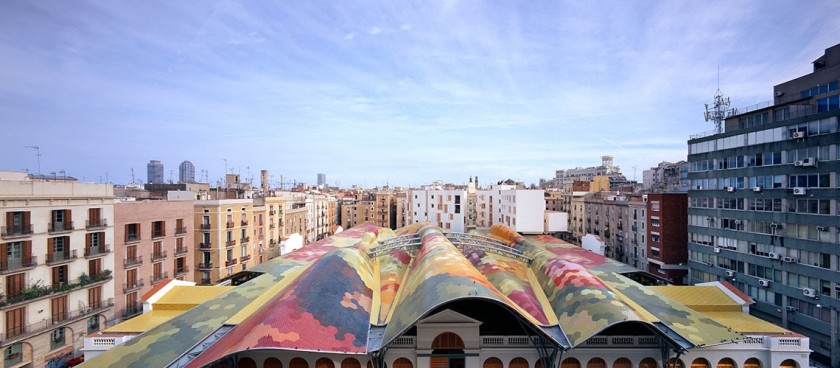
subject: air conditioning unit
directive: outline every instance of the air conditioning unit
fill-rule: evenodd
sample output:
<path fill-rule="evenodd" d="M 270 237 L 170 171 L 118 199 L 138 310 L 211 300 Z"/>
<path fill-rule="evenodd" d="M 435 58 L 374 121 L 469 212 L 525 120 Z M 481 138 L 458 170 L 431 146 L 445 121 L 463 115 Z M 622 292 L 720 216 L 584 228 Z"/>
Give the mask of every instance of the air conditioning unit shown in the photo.
<path fill-rule="evenodd" d="M 786 311 L 793 312 L 797 312 L 798 310 L 798 308 L 791 306 L 786 306 L 785 309 Z"/>
<path fill-rule="evenodd" d="M 715 249 L 714 247 L 714 253 L 720 253 L 721 251 L 721 249 L 716 247 Z"/>
<path fill-rule="evenodd" d="M 803 295 L 808 297 L 812 297 L 812 298 L 816 297 L 816 292 L 814 289 L 808 288 L 803 288 L 802 291 L 803 291 Z"/>
<path fill-rule="evenodd" d="M 762 187 L 761 187 L 755 186 L 757 187 L 753 187 L 752 190 L 754 192 L 760 192 L 762 191 Z"/>
<path fill-rule="evenodd" d="M 806 137 L 806 132 L 804 131 L 799 131 L 791 133 L 791 138 L 794 139 L 802 139 Z"/>
<path fill-rule="evenodd" d="M 805 187 L 794 187 L 793 190 L 793 195 L 805 195 L 807 191 Z"/>
<path fill-rule="evenodd" d="M 822 232 L 828 231 L 828 228 L 824 226 L 818 226 L 817 225 L 816 230 Z"/>
<path fill-rule="evenodd" d="M 725 271 L 726 276 L 729 277 L 734 277 L 735 275 L 735 271 L 730 270 L 726 270 L 728 271 Z"/>
<path fill-rule="evenodd" d="M 727 186 L 729 187 L 725 187 L 725 190 L 728 192 L 733 192 L 735 191 L 735 187 Z"/>
<path fill-rule="evenodd" d="M 784 258 L 783 256 L 783 261 L 785 262 L 792 263 L 796 263 L 798 258 L 785 256 Z"/>
<path fill-rule="evenodd" d="M 778 223 L 773 222 L 769 224 L 769 227 L 772 229 L 778 229 L 780 227 Z"/>
<path fill-rule="evenodd" d="M 771 281 L 766 279 L 760 279 L 759 281 L 759 285 L 763 287 L 769 287 Z"/>
<path fill-rule="evenodd" d="M 713 266 L 713 263 L 709 261 L 710 262 L 706 262 L 704 263 L 708 266 Z"/>
<path fill-rule="evenodd" d="M 736 225 L 740 225 L 742 224 L 742 220 L 736 220 L 738 219 L 734 220 L 734 222 Z"/>
<path fill-rule="evenodd" d="M 779 259 L 780 257 L 780 255 L 772 252 L 768 254 L 768 257 L 772 259 Z"/>
<path fill-rule="evenodd" d="M 775 92 L 775 97 L 780 97 L 784 95 L 784 91 L 779 91 Z"/>
<path fill-rule="evenodd" d="M 796 160 L 798 161 L 794 161 L 794 166 L 803 166 L 803 161 L 801 160 Z"/>
<path fill-rule="evenodd" d="M 807 157 L 802 160 L 801 161 L 801 166 L 808 167 L 813 167 L 817 165 L 817 162 L 815 158 L 813 157 Z"/>

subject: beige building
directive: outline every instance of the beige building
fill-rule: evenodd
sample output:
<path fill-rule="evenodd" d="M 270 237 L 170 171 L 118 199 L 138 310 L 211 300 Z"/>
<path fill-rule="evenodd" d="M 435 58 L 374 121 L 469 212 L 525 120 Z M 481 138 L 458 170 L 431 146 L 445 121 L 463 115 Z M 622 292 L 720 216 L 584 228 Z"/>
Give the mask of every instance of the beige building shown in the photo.
<path fill-rule="evenodd" d="M 115 315 L 124 318 L 132 317 L 143 312 L 139 297 L 162 281 L 172 278 L 188 281 L 193 281 L 194 276 L 191 272 L 191 266 L 194 255 L 194 244 L 193 201 L 178 201 L 148 200 L 146 201 L 118 201 L 114 204 L 115 266 L 114 274 L 115 290 Z"/>
<path fill-rule="evenodd" d="M 204 284 L 213 284 L 239 271 L 247 269 L 257 264 L 256 255 L 258 251 L 258 245 L 254 237 L 253 212 L 253 201 L 249 199 L 231 199 L 227 200 L 210 200 L 194 202 L 194 218 L 196 251 L 194 261 L 196 265 L 195 281 Z"/>
<path fill-rule="evenodd" d="M 390 228 L 394 229 L 391 219 L 393 211 L 393 193 L 389 192 L 379 191 L 374 194 L 374 204 L 373 223 L 379 227 Z"/>
<path fill-rule="evenodd" d="M 255 207 L 261 206 L 265 208 L 265 218 L 266 224 L 264 227 L 265 238 L 262 243 L 263 255 L 264 260 L 271 259 L 280 255 L 280 250 L 279 245 L 284 235 L 284 206 L 285 200 L 281 197 L 272 196 L 266 197 L 255 198 Z"/>
<path fill-rule="evenodd" d="M 408 200 L 406 192 L 397 192 L 394 196 L 394 202 L 395 220 L 394 229 L 398 229 L 403 227 L 407 225 L 408 215 L 407 217 L 408 205 Z"/>
<path fill-rule="evenodd" d="M 83 183 L 72 181 L 32 181 L 23 173 L 3 173 L 0 182 L 0 219 L 2 226 L 0 233 L 0 278 L 2 285 L 0 300 L 0 324 L 3 328 L 0 338 L 4 367 L 25 367 L 44 366 L 52 360 L 60 361 L 74 357 L 83 345 L 79 336 L 100 330 L 114 315 L 114 281 L 111 274 L 114 269 L 114 255 L 111 251 L 114 243 L 114 221 L 113 188 L 110 184 Z"/>

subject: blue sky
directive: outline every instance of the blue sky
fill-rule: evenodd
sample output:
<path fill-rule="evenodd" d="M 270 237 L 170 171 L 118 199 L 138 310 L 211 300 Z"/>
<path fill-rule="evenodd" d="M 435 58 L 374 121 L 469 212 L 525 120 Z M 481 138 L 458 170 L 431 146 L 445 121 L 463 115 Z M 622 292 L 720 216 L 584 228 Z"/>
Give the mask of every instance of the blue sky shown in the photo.
<path fill-rule="evenodd" d="M 40 146 L 42 173 L 63 171 L 88 181 L 130 182 L 132 167 L 139 182 L 145 179 L 148 160 L 163 160 L 167 178 L 182 160 L 190 160 L 214 182 L 223 176 L 225 166 L 257 181 L 260 168 L 269 170 L 275 183 L 283 178 L 313 183 L 321 171 L 332 185 L 418 185 L 438 179 L 461 184 L 477 174 L 483 183 L 510 178 L 530 183 L 554 175 L 555 169 L 598 165 L 602 154 L 612 154 L 629 179 L 659 162 L 685 160 L 687 136 L 713 128 L 703 120 L 704 103 L 711 102 L 720 76 L 720 87 L 736 108 L 772 99 L 772 86 L 810 72 L 811 62 L 840 40 L 840 1 L 570 1 L 520 2 L 490 1 L 359 2 L 189 1 L 5 1 L 0 4 L 0 170 L 38 170 L 34 151 L 24 146 Z"/>

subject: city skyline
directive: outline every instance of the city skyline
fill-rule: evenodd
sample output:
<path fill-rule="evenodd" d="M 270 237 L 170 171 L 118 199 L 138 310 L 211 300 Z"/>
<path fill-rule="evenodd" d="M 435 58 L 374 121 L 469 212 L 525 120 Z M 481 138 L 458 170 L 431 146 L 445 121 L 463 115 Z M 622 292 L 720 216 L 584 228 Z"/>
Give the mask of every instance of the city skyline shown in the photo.
<path fill-rule="evenodd" d="M 317 173 L 328 173 L 331 186 L 421 185 L 437 179 L 460 184 L 477 175 L 484 184 L 510 177 L 531 184 L 553 176 L 556 169 L 597 166 L 601 155 L 612 155 L 628 179 L 642 180 L 641 171 L 662 162 L 685 159 L 688 136 L 714 127 L 702 120 L 703 104 L 710 102 L 718 86 L 737 108 L 772 99 L 772 85 L 811 71 L 804 62 L 836 43 L 840 26 L 838 3 L 775 1 L 740 3 L 608 3 L 497 4 L 471 3 L 409 4 L 298 4 L 292 9 L 264 3 L 162 3 L 156 4 L 0 3 L 0 115 L 7 144 L 0 146 L 1 169 L 58 172 L 89 181 L 131 182 L 131 169 L 139 179 L 149 159 L 161 160 L 168 168 L 165 178 L 186 158 L 214 184 L 227 168 L 257 182 L 260 168 L 269 170 L 273 183 L 281 180 L 314 183 Z"/>

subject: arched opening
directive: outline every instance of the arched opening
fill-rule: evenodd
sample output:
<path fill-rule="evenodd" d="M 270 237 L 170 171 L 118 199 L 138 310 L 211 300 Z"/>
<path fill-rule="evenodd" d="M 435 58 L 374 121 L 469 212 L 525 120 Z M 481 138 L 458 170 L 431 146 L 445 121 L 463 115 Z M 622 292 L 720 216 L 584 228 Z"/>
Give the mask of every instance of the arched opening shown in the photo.
<path fill-rule="evenodd" d="M 393 366 L 395 368 L 413 368 L 413 364 L 412 363 L 409 359 L 402 357 L 394 361 Z"/>
<path fill-rule="evenodd" d="M 653 358 L 647 357 L 642 360 L 639 365 L 639 368 L 658 368 L 656 360 Z"/>
<path fill-rule="evenodd" d="M 324 357 L 322 357 L 317 360 L 315 364 L 315 368 L 335 368 L 335 366 L 332 360 L 328 358 Z"/>
<path fill-rule="evenodd" d="M 357 359 L 350 357 L 343 359 L 341 363 L 341 368 L 361 368 L 361 364 L 360 363 Z"/>
<path fill-rule="evenodd" d="M 272 357 L 268 357 L 264 362 L 263 367 L 266 368 L 283 368 L 282 362 L 277 358 Z"/>
<path fill-rule="evenodd" d="M 462 338 L 457 334 L 450 332 L 444 332 L 435 337 L 432 343 L 431 366 L 437 368 L 464 368 L 465 364 L 464 344 Z"/>
<path fill-rule="evenodd" d="M 711 368 L 710 363 L 704 358 L 696 358 L 691 364 L 690 368 Z"/>
<path fill-rule="evenodd" d="M 632 368 L 632 362 L 627 358 L 623 357 L 618 359 L 613 363 L 612 367 L 615 368 Z"/>
<path fill-rule="evenodd" d="M 307 361 L 302 358 L 298 357 L 295 357 L 290 361 L 289 366 L 291 368 L 308 368 L 308 364 Z"/>
<path fill-rule="evenodd" d="M 671 358 L 668 361 L 667 368 L 685 368 L 685 364 L 681 359 Z"/>
<path fill-rule="evenodd" d="M 795 360 L 791 359 L 786 359 L 780 364 L 780 368 L 799 368 L 797 363 Z"/>
<path fill-rule="evenodd" d="M 743 365 L 743 368 L 762 368 L 761 363 L 759 359 L 753 357 L 746 360 Z"/>
<path fill-rule="evenodd" d="M 257 368 L 256 362 L 251 358 L 249 357 L 240 357 L 237 363 L 237 367 L 240 368 Z"/>
<path fill-rule="evenodd" d="M 513 359 L 512 359 L 509 364 L 508 368 L 529 368 L 529 366 L 527 360 L 521 357 L 517 357 Z"/>
<path fill-rule="evenodd" d="M 606 362 L 604 359 L 596 357 L 597 358 L 591 358 L 587 363 L 587 368 L 605 368 L 607 367 Z"/>
<path fill-rule="evenodd" d="M 561 363 L 560 367 L 563 368 L 581 368 L 581 364 L 577 359 L 573 358 L 565 358 Z"/>
<path fill-rule="evenodd" d="M 736 368 L 736 365 L 733 359 L 729 358 L 722 358 L 717 364 L 717 368 Z"/>
<path fill-rule="evenodd" d="M 543 365 L 541 360 L 537 360 L 535 364 L 535 368 L 543 368 Z"/>
<path fill-rule="evenodd" d="M 485 360 L 482 367 L 485 368 L 504 368 L 503 363 L 500 359 L 495 357 L 492 357 Z"/>

